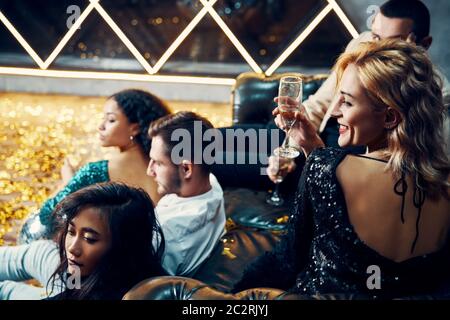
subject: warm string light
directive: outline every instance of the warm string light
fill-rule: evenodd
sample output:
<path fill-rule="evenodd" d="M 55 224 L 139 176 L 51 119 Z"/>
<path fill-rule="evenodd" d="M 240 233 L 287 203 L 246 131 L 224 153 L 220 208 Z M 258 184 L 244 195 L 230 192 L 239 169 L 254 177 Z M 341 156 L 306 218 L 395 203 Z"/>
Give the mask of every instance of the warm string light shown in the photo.
<path fill-rule="evenodd" d="M 191 21 L 187 26 L 163 54 L 158 61 L 154 66 L 154 70 L 157 72 L 160 70 L 170 57 L 186 38 L 203 18 L 206 14 L 208 12 L 206 7 L 203 7 Z M 218 0 L 211 0 L 212 4 Z"/>
<path fill-rule="evenodd" d="M 128 73 L 108 72 L 75 71 L 55 70 L 45 70 L 26 68 L 0 67 L 0 74 L 22 75 L 29 76 L 41 76 L 59 78 L 86 79 L 111 80 L 121 80 L 132 81 L 153 82 L 176 83 L 195 84 L 218 85 L 232 86 L 235 82 L 235 79 L 229 78 L 203 77 L 179 76 L 148 75 Z"/>
<path fill-rule="evenodd" d="M 204 0 L 200 0 L 203 5 L 205 6 L 212 17 L 232 43 L 250 66 L 256 73 L 263 73 L 262 69 L 258 65 L 255 61 L 243 46 L 234 34 L 225 23 L 219 15 L 212 6 L 215 0 L 209 0 L 211 1 Z"/>
<path fill-rule="evenodd" d="M 266 71 L 265 74 L 269 76 L 273 74 L 275 71 L 300 45 L 311 33 L 320 23 L 332 9 L 332 5 L 327 5 L 314 19 L 307 27 L 288 47 L 272 64 Z"/>
<path fill-rule="evenodd" d="M 138 61 L 144 67 L 148 74 L 155 74 L 161 69 L 174 52 L 204 17 L 208 12 L 214 20 L 254 71 L 258 73 L 263 73 L 263 71 L 233 33 L 213 7 L 217 0 L 200 0 L 203 7 L 188 25 L 163 54 L 153 67 L 147 61 L 151 57 L 147 53 L 143 56 L 109 15 L 102 7 L 99 0 L 90 0 L 89 4 L 80 17 L 63 38 L 45 62 L 39 57 L 33 49 L 9 21 L 4 14 L 0 11 L 0 20 L 39 66 L 42 69 L 47 69 L 68 42 L 78 28 L 94 8 L 97 11 Z M 301 33 L 270 66 L 264 73 L 269 76 L 274 73 L 296 48 L 297 49 L 306 38 L 319 24 L 330 11 L 334 11 L 347 29 L 354 38 L 358 37 L 358 32 L 335 0 L 327 0 L 328 4 L 310 23 Z M 103 72 L 104 76 L 97 76 L 101 72 L 91 73 L 87 72 L 82 75 L 89 79 L 123 79 L 119 77 L 110 76 L 112 73 Z M 33 71 L 39 69 L 26 69 L 30 73 L 24 74 L 23 70 L 16 72 L 10 68 L 0 68 L 0 73 L 13 74 L 38 75 Z M 208 77 L 190 77 L 204 80 L 199 80 L 193 83 L 211 83 Z M 170 76 L 165 78 L 160 78 L 160 82 L 169 82 L 173 80 Z M 77 74 L 66 73 L 67 77 L 79 78 Z M 44 72 L 39 76 L 47 76 Z M 138 76 L 138 74 L 132 74 Z"/>
<path fill-rule="evenodd" d="M 150 65 L 124 33 L 99 3 L 98 0 L 90 0 L 93 5 L 97 11 L 120 39 L 133 55 L 150 75 L 156 73 Z"/>
<path fill-rule="evenodd" d="M 31 47 L 28 43 L 9 21 L 0 10 L 0 20 L 4 23 L 7 28 L 18 41 L 24 48 L 31 57 L 38 65 L 42 69 L 47 69 L 50 64 L 54 61 L 57 56 L 68 42 L 73 35 L 93 9 L 94 7 L 94 3 L 99 0 L 92 0 L 91 2 L 72 26 L 58 44 L 53 51 L 49 56 L 44 62 L 39 56 Z"/>
<path fill-rule="evenodd" d="M 341 21 L 347 29 L 353 38 L 357 38 L 359 35 L 358 31 L 356 29 L 346 15 L 341 8 L 336 2 L 335 0 L 327 0 L 329 4 L 330 4 L 337 15 Z"/>

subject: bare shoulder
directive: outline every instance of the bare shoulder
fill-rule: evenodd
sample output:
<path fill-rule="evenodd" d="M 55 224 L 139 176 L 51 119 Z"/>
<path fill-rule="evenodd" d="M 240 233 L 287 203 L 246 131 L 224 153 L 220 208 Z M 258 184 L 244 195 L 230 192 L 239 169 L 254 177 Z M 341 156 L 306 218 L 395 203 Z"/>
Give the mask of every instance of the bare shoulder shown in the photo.
<path fill-rule="evenodd" d="M 143 172 L 145 176 L 146 165 L 139 159 L 132 159 L 124 157 L 112 157 L 109 163 L 109 172 L 112 179 L 114 178 L 128 181 L 129 179 L 133 180 L 135 175 L 142 176 Z"/>
<path fill-rule="evenodd" d="M 352 155 L 347 155 L 341 162 L 338 166 L 336 170 L 336 175 L 340 183 L 344 185 L 351 186 L 355 189 L 359 188 L 363 189 L 366 185 L 379 179 L 388 174 L 385 170 L 385 163 L 368 159 L 367 159 Z"/>
<path fill-rule="evenodd" d="M 118 169 L 123 165 L 120 160 L 119 158 L 115 157 L 111 157 L 109 160 L 108 165 L 108 169 L 110 173 L 113 172 L 117 172 Z"/>
<path fill-rule="evenodd" d="M 336 173 L 337 177 L 340 181 L 344 179 L 347 177 L 352 177 L 352 179 L 354 179 L 359 177 L 361 176 L 357 173 L 363 172 L 366 168 L 366 164 L 364 160 L 358 157 L 349 154 L 340 162 L 336 169 Z"/>

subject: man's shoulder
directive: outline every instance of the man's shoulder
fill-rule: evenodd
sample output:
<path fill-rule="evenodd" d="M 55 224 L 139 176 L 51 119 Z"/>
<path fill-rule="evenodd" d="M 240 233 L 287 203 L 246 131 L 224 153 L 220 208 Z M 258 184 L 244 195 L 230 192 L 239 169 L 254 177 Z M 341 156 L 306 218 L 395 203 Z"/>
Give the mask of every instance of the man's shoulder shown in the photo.
<path fill-rule="evenodd" d="M 372 37 L 372 35 L 370 31 L 366 31 L 361 33 L 360 34 L 357 38 L 352 39 L 347 46 L 345 51 L 348 52 L 353 50 L 361 43 L 371 41 Z"/>
<path fill-rule="evenodd" d="M 222 207 L 224 202 L 223 191 L 219 183 L 215 177 L 211 176 L 210 178 L 211 186 L 210 190 L 198 196 L 184 198 L 173 194 L 167 195 L 160 199 L 159 203 L 156 207 L 156 211 L 161 220 L 165 220 L 178 219 L 183 216 L 186 219 L 193 219 L 197 220 L 201 215 L 206 215 L 210 220 L 217 210 L 217 209 Z"/>

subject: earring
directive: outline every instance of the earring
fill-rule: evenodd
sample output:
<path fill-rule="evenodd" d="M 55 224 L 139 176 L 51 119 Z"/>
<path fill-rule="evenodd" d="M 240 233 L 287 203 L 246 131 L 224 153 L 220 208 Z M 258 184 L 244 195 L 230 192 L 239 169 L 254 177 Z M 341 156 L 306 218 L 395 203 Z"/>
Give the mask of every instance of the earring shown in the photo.
<path fill-rule="evenodd" d="M 387 130 L 391 130 L 391 129 L 395 128 L 396 125 L 394 124 L 390 124 L 385 127 Z"/>
<path fill-rule="evenodd" d="M 130 141 L 133 141 L 134 140 L 134 136 L 130 136 Z"/>

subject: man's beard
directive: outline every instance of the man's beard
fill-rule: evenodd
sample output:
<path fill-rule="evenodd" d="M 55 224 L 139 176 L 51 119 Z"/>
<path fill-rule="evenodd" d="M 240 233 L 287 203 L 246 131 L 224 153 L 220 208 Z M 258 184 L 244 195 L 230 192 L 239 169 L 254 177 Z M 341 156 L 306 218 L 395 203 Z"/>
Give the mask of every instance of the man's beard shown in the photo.
<path fill-rule="evenodd" d="M 179 176 L 179 174 L 177 170 L 176 173 L 170 176 L 170 180 L 166 183 L 158 182 L 158 190 L 157 190 L 160 195 L 160 196 L 164 196 L 168 194 L 172 194 L 173 193 L 178 195 L 180 193 L 181 187 L 181 179 Z"/>

